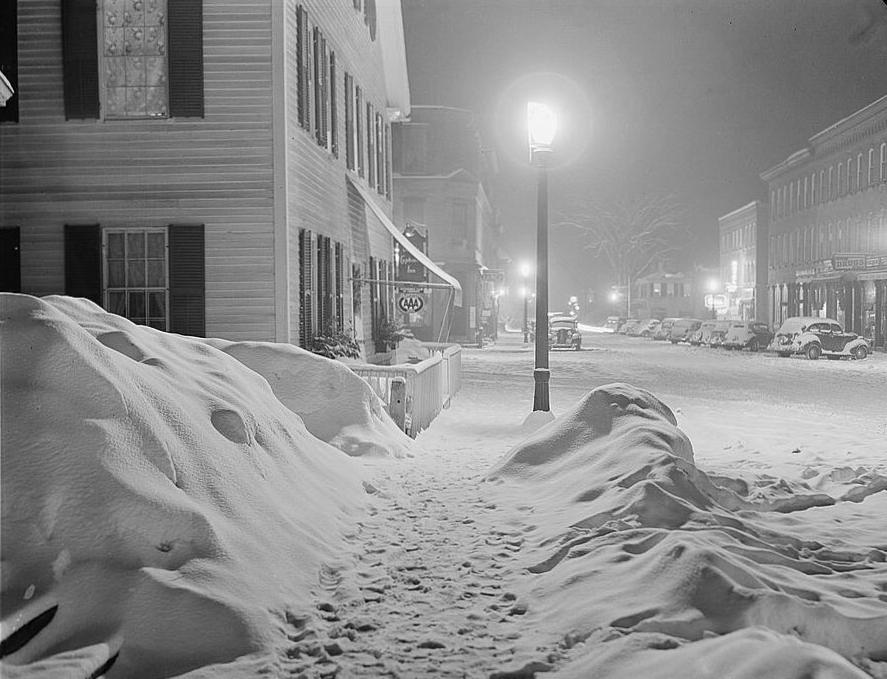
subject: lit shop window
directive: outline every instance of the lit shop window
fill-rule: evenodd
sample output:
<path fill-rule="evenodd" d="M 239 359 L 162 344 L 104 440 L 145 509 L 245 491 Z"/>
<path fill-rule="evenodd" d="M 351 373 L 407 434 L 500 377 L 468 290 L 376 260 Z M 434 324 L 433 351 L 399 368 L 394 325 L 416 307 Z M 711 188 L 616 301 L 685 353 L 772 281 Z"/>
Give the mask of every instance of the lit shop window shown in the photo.
<path fill-rule="evenodd" d="M 101 0 L 102 12 L 101 61 L 103 118 L 108 119 L 153 118 L 168 116 L 166 0 Z"/>
<path fill-rule="evenodd" d="M 136 323 L 164 330 L 168 327 L 167 229 L 163 228 L 143 229 L 105 229 L 103 249 L 105 262 L 105 308 L 112 313 L 125 317 Z"/>

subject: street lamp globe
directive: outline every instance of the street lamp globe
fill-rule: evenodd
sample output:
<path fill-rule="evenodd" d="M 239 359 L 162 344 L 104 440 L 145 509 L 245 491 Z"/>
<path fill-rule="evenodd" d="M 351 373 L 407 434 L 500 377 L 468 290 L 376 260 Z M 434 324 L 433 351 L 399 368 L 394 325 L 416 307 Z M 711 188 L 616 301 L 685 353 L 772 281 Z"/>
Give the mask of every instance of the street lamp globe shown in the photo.
<path fill-rule="evenodd" d="M 557 131 L 557 116 L 553 109 L 543 103 L 537 102 L 527 102 L 527 117 L 530 153 L 532 161 L 533 154 L 539 151 L 551 151 L 552 143 Z"/>
<path fill-rule="evenodd" d="M 522 278 L 526 279 L 530 275 L 532 268 L 529 262 L 522 262 L 520 266 L 520 273 Z"/>

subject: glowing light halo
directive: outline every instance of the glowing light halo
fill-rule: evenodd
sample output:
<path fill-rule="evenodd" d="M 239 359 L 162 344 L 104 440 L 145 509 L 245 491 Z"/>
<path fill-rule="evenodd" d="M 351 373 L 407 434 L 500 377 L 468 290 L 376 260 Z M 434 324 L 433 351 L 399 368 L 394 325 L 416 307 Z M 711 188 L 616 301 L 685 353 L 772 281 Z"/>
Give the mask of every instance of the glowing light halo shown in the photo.
<path fill-rule="evenodd" d="M 591 136 L 592 107 L 584 88 L 569 77 L 560 73 L 548 71 L 541 71 L 523 75 L 507 84 L 496 99 L 493 129 L 496 141 L 497 154 L 500 159 L 514 165 L 529 166 L 528 157 L 527 103 L 532 101 L 545 103 L 557 112 L 557 132 L 552 145 L 553 153 L 548 165 L 551 170 L 571 165 L 582 159 L 589 144 Z"/>

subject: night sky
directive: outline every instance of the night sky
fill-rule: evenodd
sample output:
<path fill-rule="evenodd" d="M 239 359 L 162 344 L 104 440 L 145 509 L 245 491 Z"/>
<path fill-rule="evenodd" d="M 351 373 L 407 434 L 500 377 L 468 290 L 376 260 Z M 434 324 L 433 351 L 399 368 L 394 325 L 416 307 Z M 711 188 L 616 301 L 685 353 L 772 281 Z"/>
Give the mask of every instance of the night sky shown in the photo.
<path fill-rule="evenodd" d="M 671 192 L 687 206 L 689 224 L 697 238 L 683 260 L 706 265 L 717 265 L 717 218 L 755 199 L 766 199 L 766 189 L 758 175 L 805 145 L 809 137 L 887 93 L 887 5 L 878 0 L 402 0 L 412 103 L 463 107 L 475 112 L 486 144 L 495 147 L 500 165 L 494 198 L 502 213 L 510 256 L 517 261 L 535 256 L 535 178 L 527 164 L 524 102 L 539 88 L 558 101 L 563 121 L 555 147 L 561 166 L 550 175 L 552 222 L 581 192 L 601 196 L 611 190 Z M 551 228 L 551 304 L 606 280 L 584 251 L 578 232 Z"/>

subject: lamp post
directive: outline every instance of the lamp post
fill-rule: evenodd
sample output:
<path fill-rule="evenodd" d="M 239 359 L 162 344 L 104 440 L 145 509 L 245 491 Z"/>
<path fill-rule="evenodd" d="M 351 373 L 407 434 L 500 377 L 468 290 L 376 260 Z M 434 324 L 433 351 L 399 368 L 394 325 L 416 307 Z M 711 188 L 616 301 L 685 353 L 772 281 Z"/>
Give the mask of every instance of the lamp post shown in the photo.
<path fill-rule="evenodd" d="M 547 165 L 552 150 L 551 146 L 557 129 L 557 119 L 554 111 L 544 104 L 537 102 L 528 102 L 527 111 L 530 157 L 531 164 L 537 168 L 537 241 L 536 294 L 535 356 L 534 379 L 534 411 L 550 411 L 549 392 L 550 372 L 549 368 L 548 327 L 548 188 Z"/>

